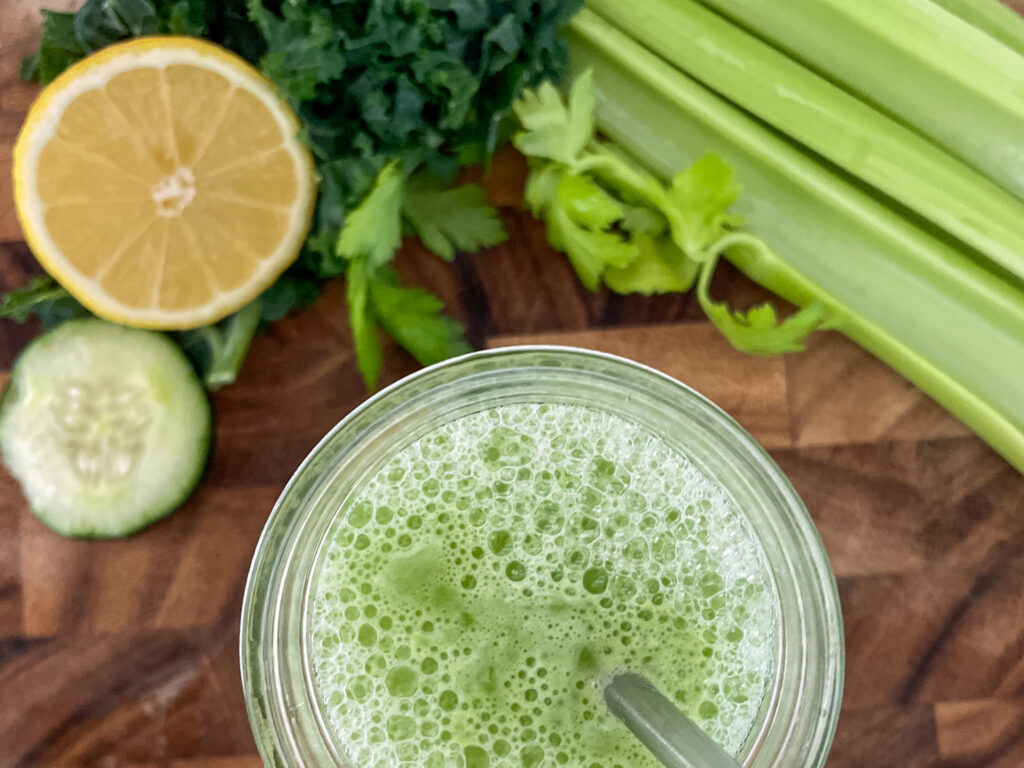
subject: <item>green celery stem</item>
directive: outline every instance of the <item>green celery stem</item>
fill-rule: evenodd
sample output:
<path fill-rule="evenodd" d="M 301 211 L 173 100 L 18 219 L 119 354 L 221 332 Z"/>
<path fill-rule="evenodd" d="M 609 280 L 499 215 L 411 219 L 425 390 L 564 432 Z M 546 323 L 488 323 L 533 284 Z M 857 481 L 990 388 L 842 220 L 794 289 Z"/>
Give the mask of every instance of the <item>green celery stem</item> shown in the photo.
<path fill-rule="evenodd" d="M 932 0 L 932 1 L 1020 54 L 1024 54 L 1024 18 L 1018 13 L 999 0 Z"/>

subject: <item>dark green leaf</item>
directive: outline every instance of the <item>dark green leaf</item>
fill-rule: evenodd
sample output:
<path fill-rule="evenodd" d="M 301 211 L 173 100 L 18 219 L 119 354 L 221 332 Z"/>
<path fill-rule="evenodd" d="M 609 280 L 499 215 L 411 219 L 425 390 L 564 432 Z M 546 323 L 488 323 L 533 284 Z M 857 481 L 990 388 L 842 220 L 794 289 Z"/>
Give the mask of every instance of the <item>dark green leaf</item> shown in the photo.
<path fill-rule="evenodd" d="M 175 35 L 196 36 L 204 36 L 207 32 L 207 26 L 204 0 L 158 0 L 158 14 L 161 20 L 161 32 Z M 230 6 L 230 2 L 222 2 L 218 4 L 222 8 Z"/>
<path fill-rule="evenodd" d="M 156 33 L 160 26 L 156 9 L 150 0 L 88 0 L 75 15 L 74 22 L 75 36 L 83 49 L 90 53 L 115 42 L 132 37 Z"/>
<path fill-rule="evenodd" d="M 262 294 L 259 300 L 261 311 L 261 319 L 265 322 L 273 322 L 282 318 L 291 312 L 308 307 L 319 297 L 322 291 L 322 281 L 318 278 L 293 269 L 280 278 Z"/>
<path fill-rule="evenodd" d="M 339 31 L 334 27 L 329 8 L 321 8 L 309 3 L 283 3 L 282 8 L 283 17 L 277 16 L 258 2 L 251 2 L 251 18 L 257 23 L 267 42 L 267 51 L 260 63 L 265 74 L 275 83 L 282 95 L 295 105 L 316 98 L 318 86 L 340 77 L 345 68 L 345 56 L 341 46 Z"/>
<path fill-rule="evenodd" d="M 248 17 L 246 0 L 217 0 L 217 2 L 207 2 L 203 0 L 179 0 L 179 2 L 199 3 L 205 8 L 205 36 L 233 51 L 254 65 L 266 51 L 266 41 L 259 29 Z"/>
<path fill-rule="evenodd" d="M 300 134 L 316 158 L 321 183 L 312 226 L 298 263 L 260 298 L 260 317 L 269 322 L 314 299 L 324 279 L 343 274 L 358 262 L 348 287 L 361 374 L 374 384 L 381 371 L 379 323 L 421 359 L 433 359 L 464 348 L 453 322 L 439 315 L 436 299 L 420 291 L 398 288 L 379 268 L 390 260 L 401 239 L 403 180 L 420 169 L 449 183 L 459 165 L 487 159 L 506 134 L 512 103 L 523 88 L 560 75 L 567 65 L 566 46 L 557 31 L 581 5 L 581 0 L 214 0 L 88 0 L 77 14 L 45 14 L 41 49 L 25 61 L 24 76 L 46 83 L 88 52 L 123 39 L 151 33 L 201 35 L 260 65 L 299 116 Z M 472 189 L 448 190 L 439 183 L 437 199 L 413 199 L 406 216 L 427 243 L 441 255 L 489 245 L 504 237 L 499 220 Z M 249 328 L 238 317 L 226 324 L 190 332 L 187 342 L 198 358 L 229 362 L 202 368 L 234 371 L 240 330 Z M 377 318 L 368 288 L 370 279 L 383 285 L 375 294 L 390 316 Z M 406 311 L 393 311 L 389 301 L 403 294 L 412 303 Z M 394 169 L 382 191 L 375 186 L 388 166 Z M 70 297 L 52 306 L 78 305 Z"/>
<path fill-rule="evenodd" d="M 91 314 L 75 300 L 66 290 L 47 275 L 40 275 L 32 278 L 24 287 L 13 290 L 0 299 L 0 319 L 8 319 L 21 323 L 33 316 L 39 317 L 44 327 L 49 328 L 66 320 Z"/>
<path fill-rule="evenodd" d="M 485 54 L 490 59 L 484 62 L 485 71 L 489 73 L 502 71 L 514 61 L 522 46 L 524 30 L 522 25 L 512 13 L 507 13 L 484 37 Z"/>
<path fill-rule="evenodd" d="M 74 35 L 74 14 L 42 10 L 43 20 L 40 47 L 36 53 L 24 59 L 22 63 L 21 76 L 23 80 L 33 80 L 44 85 L 49 83 L 69 66 L 87 54 Z"/>

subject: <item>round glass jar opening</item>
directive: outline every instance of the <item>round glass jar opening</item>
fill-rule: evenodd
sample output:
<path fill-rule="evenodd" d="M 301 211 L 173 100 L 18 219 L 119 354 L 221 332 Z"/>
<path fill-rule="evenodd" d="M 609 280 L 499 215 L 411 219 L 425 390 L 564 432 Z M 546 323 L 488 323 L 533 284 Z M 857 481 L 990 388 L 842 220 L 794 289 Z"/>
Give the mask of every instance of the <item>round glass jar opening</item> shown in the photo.
<path fill-rule="evenodd" d="M 268 767 L 336 766 L 365 768 L 348 760 L 339 747 L 318 698 L 309 648 L 309 618 L 322 546 L 336 517 L 392 456 L 445 424 L 491 409 L 518 404 L 579 406 L 609 413 L 652 432 L 723 487 L 759 543 L 777 601 L 774 672 L 738 758 L 748 768 L 795 766 L 820 768 L 826 760 L 839 713 L 844 665 L 843 634 L 835 581 L 819 536 L 798 496 L 774 462 L 735 421 L 692 389 L 654 370 L 614 356 L 562 347 L 518 347 L 471 354 L 415 373 L 370 398 L 335 427 L 310 454 L 292 478 L 272 512 L 256 550 L 245 592 L 240 638 L 242 676 L 249 717 L 260 753 Z"/>

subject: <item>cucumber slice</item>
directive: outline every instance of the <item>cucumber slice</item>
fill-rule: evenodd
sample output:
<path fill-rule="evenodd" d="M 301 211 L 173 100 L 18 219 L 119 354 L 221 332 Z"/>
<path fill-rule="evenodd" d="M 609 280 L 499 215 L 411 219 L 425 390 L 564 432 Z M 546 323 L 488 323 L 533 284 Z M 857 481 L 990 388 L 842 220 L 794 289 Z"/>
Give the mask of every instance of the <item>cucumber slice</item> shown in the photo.
<path fill-rule="evenodd" d="M 18 358 L 0 405 L 0 457 L 21 484 L 34 513 L 52 529 L 67 536 L 94 538 L 119 537 L 131 534 L 174 511 L 186 500 L 201 479 L 209 447 L 210 411 L 205 392 L 184 354 L 165 334 L 128 328 L 93 319 L 70 320 L 36 339 Z"/>

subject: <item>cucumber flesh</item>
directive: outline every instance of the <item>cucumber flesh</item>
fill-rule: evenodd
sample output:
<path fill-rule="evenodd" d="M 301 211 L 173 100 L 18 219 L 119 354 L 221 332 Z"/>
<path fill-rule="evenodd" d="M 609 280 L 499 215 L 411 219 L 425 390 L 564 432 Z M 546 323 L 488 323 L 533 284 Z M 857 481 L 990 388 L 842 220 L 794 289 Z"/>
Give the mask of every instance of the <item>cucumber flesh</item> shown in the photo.
<path fill-rule="evenodd" d="M 131 534 L 174 511 L 186 500 L 201 479 L 209 447 L 211 418 L 207 397 L 192 367 L 180 349 L 165 334 L 119 326 L 95 319 L 70 320 L 36 339 L 18 358 L 0 405 L 0 457 L 21 485 L 34 513 L 55 531 L 72 537 L 119 537 Z"/>

